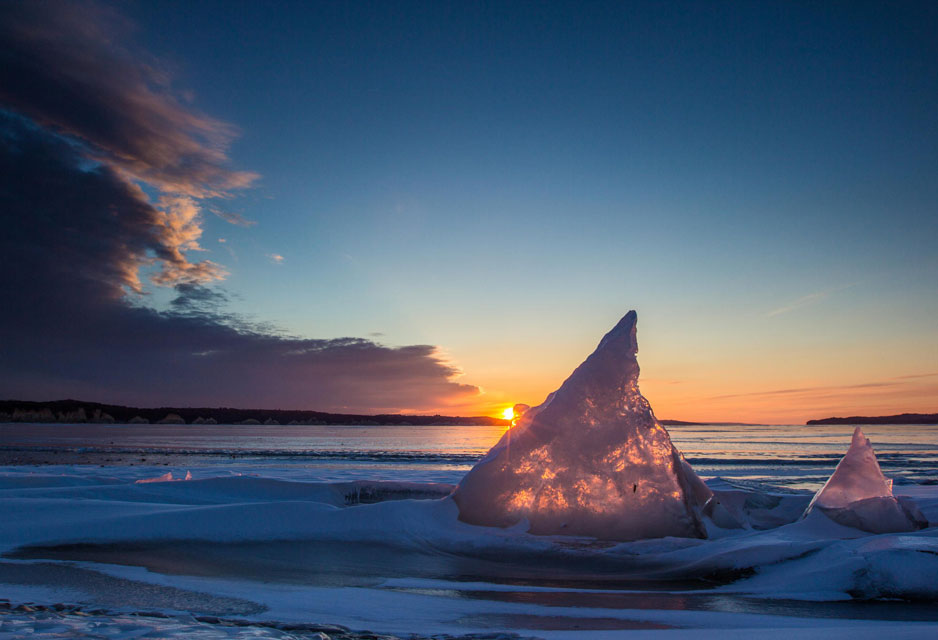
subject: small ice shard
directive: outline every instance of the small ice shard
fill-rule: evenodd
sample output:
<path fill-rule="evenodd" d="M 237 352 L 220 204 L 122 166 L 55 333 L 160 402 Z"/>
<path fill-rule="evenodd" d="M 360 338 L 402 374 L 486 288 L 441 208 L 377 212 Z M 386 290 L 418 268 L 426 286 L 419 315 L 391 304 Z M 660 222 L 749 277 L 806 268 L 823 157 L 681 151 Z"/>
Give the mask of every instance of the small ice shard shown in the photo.
<path fill-rule="evenodd" d="M 826 483 L 816 494 L 804 513 L 806 518 L 815 508 L 839 524 L 874 533 L 906 532 L 919 529 L 928 525 L 912 502 L 900 501 L 893 496 L 892 482 L 883 475 L 870 442 L 861 431 L 860 427 L 856 427 L 850 447 Z"/>
<path fill-rule="evenodd" d="M 527 520 L 532 534 L 582 535 L 624 541 L 668 536 L 705 537 L 705 530 L 694 508 L 712 495 L 682 458 L 638 389 L 639 366 L 637 361 L 636 312 L 630 311 L 602 340 L 597 348 L 543 404 L 527 411 L 476 466 L 462 480 L 453 495 L 464 523 L 506 527 Z"/>
<path fill-rule="evenodd" d="M 135 481 L 136 484 L 165 482 L 170 482 L 174 481 L 173 476 L 171 471 L 160 476 L 152 478 L 140 479 Z"/>
<path fill-rule="evenodd" d="M 892 497 L 892 482 L 883 475 L 870 442 L 861 431 L 860 427 L 856 427 L 848 451 L 838 464 L 830 478 L 813 499 L 809 507 L 816 506 L 828 508 L 841 508 L 859 500 L 880 497 Z"/>

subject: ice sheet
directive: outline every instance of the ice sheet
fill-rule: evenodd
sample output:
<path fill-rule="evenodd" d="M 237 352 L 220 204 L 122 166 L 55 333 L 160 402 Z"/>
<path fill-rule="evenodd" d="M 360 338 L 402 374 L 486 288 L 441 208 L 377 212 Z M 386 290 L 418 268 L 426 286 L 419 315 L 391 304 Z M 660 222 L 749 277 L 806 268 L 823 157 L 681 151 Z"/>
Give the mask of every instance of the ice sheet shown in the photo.
<path fill-rule="evenodd" d="M 502 529 L 461 523 L 454 500 L 443 497 L 453 485 L 425 483 L 303 481 L 295 471 L 262 470 L 263 476 L 235 475 L 219 468 L 195 470 L 191 481 L 136 484 L 135 480 L 165 474 L 163 468 L 46 468 L 0 467 L 0 549 L 17 557 L 2 562 L 73 564 L 133 581 L 257 603 L 268 610 L 247 617 L 270 620 L 316 621 L 391 632 L 464 633 L 510 629 L 540 637 L 616 637 L 610 626 L 634 627 L 649 624 L 692 628 L 697 637 L 732 637 L 733 629 L 801 629 L 804 636 L 828 637 L 885 628 L 883 622 L 848 620 L 871 608 L 842 610 L 858 597 L 938 599 L 938 530 L 934 526 L 914 533 L 875 535 L 838 524 L 820 515 L 799 520 L 811 494 L 774 492 L 711 478 L 709 487 L 746 527 L 726 530 L 709 522 L 710 539 L 670 537 L 629 542 L 604 541 L 589 537 L 532 535 L 519 527 Z M 100 603 L 106 593 L 147 593 L 140 587 L 92 588 L 84 576 L 55 579 L 44 596 L 37 585 L 3 584 L 0 598 Z M 914 604 L 882 603 L 882 618 L 897 617 L 890 636 L 933 637 L 936 628 Z M 933 522 L 938 512 L 938 486 L 901 487 Z M 634 631 L 630 634 L 654 633 L 689 637 L 690 631 Z M 174 477 L 185 476 L 185 469 L 172 469 Z"/>

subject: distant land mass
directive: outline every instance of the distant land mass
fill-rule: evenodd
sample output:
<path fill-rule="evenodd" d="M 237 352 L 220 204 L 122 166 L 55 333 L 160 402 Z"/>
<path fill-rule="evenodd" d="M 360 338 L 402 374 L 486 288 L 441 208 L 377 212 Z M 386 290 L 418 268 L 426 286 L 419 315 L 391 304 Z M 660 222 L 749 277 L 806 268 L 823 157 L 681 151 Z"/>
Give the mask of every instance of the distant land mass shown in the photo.
<path fill-rule="evenodd" d="M 917 413 L 903 413 L 903 414 L 884 416 L 862 416 L 840 417 L 832 417 L 807 421 L 806 425 L 844 425 L 867 424 L 873 425 L 878 424 L 915 424 L 938 425 L 938 413 L 923 414 Z"/>
<path fill-rule="evenodd" d="M 508 420 L 486 416 L 461 417 L 457 416 L 380 414 L 376 415 L 344 414 L 305 410 L 169 407 L 143 408 L 66 399 L 46 402 L 11 400 L 0 401 L 0 422 L 135 424 L 254 424 L 281 425 L 327 425 L 412 426 L 442 425 L 465 426 L 510 426 Z M 688 426 L 729 423 L 709 423 L 672 420 L 659 420 L 664 426 Z"/>
<path fill-rule="evenodd" d="M 484 416 L 466 417 L 434 415 L 409 415 L 387 414 L 375 415 L 343 414 L 301 410 L 172 407 L 144 408 L 106 404 L 68 399 L 46 402 L 8 400 L 0 402 L 0 422 L 32 422 L 153 424 L 256 424 L 279 425 L 402 425 L 466 425 L 509 426 L 509 420 Z"/>

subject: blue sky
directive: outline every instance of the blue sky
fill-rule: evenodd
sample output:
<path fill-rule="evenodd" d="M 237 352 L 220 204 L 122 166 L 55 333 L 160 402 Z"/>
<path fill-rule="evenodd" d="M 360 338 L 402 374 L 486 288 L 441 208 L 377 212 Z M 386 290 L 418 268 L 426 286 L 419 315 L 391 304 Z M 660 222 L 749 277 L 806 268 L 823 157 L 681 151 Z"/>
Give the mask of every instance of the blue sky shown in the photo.
<path fill-rule="evenodd" d="M 919 378 L 888 396 L 870 396 L 861 385 L 938 372 L 938 38 L 938 7 L 932 3 L 697 3 L 290 3 L 166 2 L 117 5 L 135 27 L 133 42 L 160 61 L 192 109 L 233 125 L 240 133 L 228 152 L 231 165 L 261 175 L 253 188 L 211 205 L 256 223 L 239 227 L 205 212 L 201 245 L 231 273 L 221 285 L 232 295 L 231 309 L 303 337 L 363 336 L 391 345 L 433 344 L 485 393 L 476 406 L 486 411 L 514 401 L 536 404 L 591 350 L 601 335 L 632 307 L 639 311 L 643 388 L 662 417 L 783 421 L 845 411 L 937 410 L 938 377 Z M 782 406 L 751 399 L 790 389 L 821 389 Z M 834 401 L 825 390 L 836 387 L 846 395 Z M 158 306 L 171 297 L 165 292 L 152 296 Z"/>

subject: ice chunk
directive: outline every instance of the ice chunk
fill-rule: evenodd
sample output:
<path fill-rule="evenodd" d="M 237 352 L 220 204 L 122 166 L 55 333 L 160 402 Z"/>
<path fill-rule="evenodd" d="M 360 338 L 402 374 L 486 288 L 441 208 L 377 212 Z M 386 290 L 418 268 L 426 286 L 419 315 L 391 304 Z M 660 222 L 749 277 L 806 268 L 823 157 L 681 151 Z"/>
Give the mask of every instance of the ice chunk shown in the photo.
<path fill-rule="evenodd" d="M 883 475 L 870 442 L 857 426 L 854 432 L 851 444 L 847 452 L 838 464 L 830 478 L 814 497 L 804 513 L 805 517 L 816 509 L 840 524 L 875 533 L 902 532 L 920 529 L 927 525 L 914 506 L 897 500 L 892 494 L 892 482 Z"/>
<path fill-rule="evenodd" d="M 463 478 L 454 494 L 463 522 L 491 526 L 509 526 L 527 519 L 530 533 L 581 535 L 623 541 L 668 536 L 705 537 L 705 530 L 694 508 L 711 495 L 681 457 L 638 389 L 639 366 L 637 361 L 636 312 L 630 311 L 602 340 L 597 348 L 542 405 L 528 410 L 476 466 Z"/>
<path fill-rule="evenodd" d="M 152 478 L 139 479 L 134 482 L 137 484 L 153 483 L 166 482 L 173 482 L 174 480 L 172 472 L 171 471 L 160 476 Z"/>
<path fill-rule="evenodd" d="M 171 482 L 188 481 L 193 479 L 192 476 L 191 471 L 187 471 L 184 478 L 174 478 L 171 471 L 160 476 L 152 478 L 139 479 L 134 482 L 137 484 Z"/>
<path fill-rule="evenodd" d="M 849 449 L 837 466 L 833 474 L 813 499 L 809 509 L 813 506 L 832 508 L 841 508 L 860 500 L 877 497 L 892 496 L 892 483 L 883 475 L 870 442 L 863 434 L 860 427 L 856 427 Z"/>

